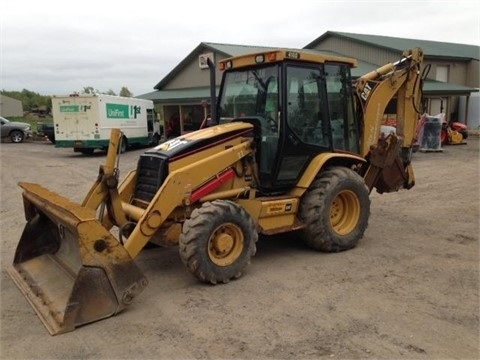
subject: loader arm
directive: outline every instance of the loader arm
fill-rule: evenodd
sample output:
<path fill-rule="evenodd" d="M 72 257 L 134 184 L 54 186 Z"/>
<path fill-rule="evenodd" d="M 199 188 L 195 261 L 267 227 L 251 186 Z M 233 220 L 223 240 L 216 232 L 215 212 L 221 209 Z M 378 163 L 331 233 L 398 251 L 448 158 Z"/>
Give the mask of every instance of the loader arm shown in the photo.
<path fill-rule="evenodd" d="M 355 84 L 355 90 L 358 100 L 357 104 L 362 108 L 364 125 L 361 141 L 361 155 L 369 160 L 361 172 L 370 191 L 375 187 L 379 193 L 396 191 L 400 188 L 411 188 L 414 184 L 414 174 L 410 163 L 411 157 L 411 151 L 416 135 L 415 130 L 420 114 L 422 91 L 422 80 L 420 70 L 423 60 L 423 52 L 419 49 L 404 51 L 402 59 L 395 63 L 387 64 L 359 78 Z M 381 126 L 385 110 L 390 101 L 396 97 L 397 102 L 396 111 L 397 119 L 396 134 L 391 134 L 385 137 L 381 136 Z"/>
<path fill-rule="evenodd" d="M 122 132 L 118 129 L 112 129 L 105 164 L 100 166 L 98 176 L 96 180 L 85 197 L 81 206 L 89 209 L 96 210 L 103 204 L 106 204 L 110 213 L 115 214 L 115 217 L 120 225 L 123 225 L 126 221 L 121 210 L 121 205 L 118 190 L 118 155 L 122 139 Z"/>
<path fill-rule="evenodd" d="M 136 257 L 150 239 L 166 220 L 175 209 L 180 206 L 188 206 L 198 199 L 192 197 L 193 191 L 212 178 L 222 173 L 237 163 L 238 161 L 252 153 L 252 140 L 247 140 L 208 157 L 171 172 L 145 210 L 131 205 L 125 207 L 130 217 L 137 217 L 141 215 L 135 227 L 126 241 L 124 245 L 125 248 L 132 258 Z M 207 166 L 210 170 L 207 175 L 203 170 Z"/>
<path fill-rule="evenodd" d="M 124 213 L 120 211 L 121 205 L 115 183 L 117 173 L 115 165 L 121 132 L 117 129 L 113 129 L 108 153 L 105 165 L 100 167 L 99 175 L 82 204 L 77 204 L 36 184 L 26 183 L 19 183 L 23 190 L 24 207 L 27 223 L 16 250 L 13 265 L 8 270 L 9 275 L 30 303 L 50 333 L 54 335 L 74 330 L 76 327 L 114 315 L 123 310 L 146 286 L 148 282 L 127 252 L 118 241 L 97 218 L 96 211 L 100 205 L 105 204 L 116 209 L 115 216 L 120 219 L 125 219 Z"/>

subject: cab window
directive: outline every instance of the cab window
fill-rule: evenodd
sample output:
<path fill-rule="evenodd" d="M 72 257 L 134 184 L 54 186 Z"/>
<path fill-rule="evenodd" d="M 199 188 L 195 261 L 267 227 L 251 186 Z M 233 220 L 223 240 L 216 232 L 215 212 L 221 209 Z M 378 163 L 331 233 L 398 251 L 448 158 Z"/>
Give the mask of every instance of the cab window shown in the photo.
<path fill-rule="evenodd" d="M 325 74 L 327 94 L 333 144 L 334 149 L 340 149 L 359 153 L 359 140 L 358 129 L 354 114 L 350 75 L 350 67 L 344 64 L 327 64 L 325 67 Z"/>
<path fill-rule="evenodd" d="M 327 147 L 329 146 L 328 128 L 324 118 L 324 110 L 322 104 L 323 83 L 321 81 L 321 68 L 303 68 L 292 66 L 287 67 L 287 68 L 287 122 L 290 129 L 302 143 L 313 145 Z"/>

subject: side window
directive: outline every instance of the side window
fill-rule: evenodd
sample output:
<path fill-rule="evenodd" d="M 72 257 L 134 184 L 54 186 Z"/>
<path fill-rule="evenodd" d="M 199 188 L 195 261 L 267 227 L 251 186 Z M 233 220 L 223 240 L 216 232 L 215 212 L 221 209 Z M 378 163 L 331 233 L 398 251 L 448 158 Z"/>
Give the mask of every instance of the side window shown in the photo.
<path fill-rule="evenodd" d="M 321 107 L 322 81 L 321 83 L 320 69 L 304 68 L 289 66 L 287 69 L 287 106 L 286 110 L 287 116 L 287 124 L 296 137 L 304 143 L 309 144 L 323 146 L 328 146 L 329 142 L 327 134 L 325 134 L 325 128 L 322 115 L 324 112 Z"/>
<path fill-rule="evenodd" d="M 277 77 L 271 76 L 267 81 L 266 85 L 267 89 L 266 95 L 265 114 L 269 129 L 273 132 L 278 132 L 278 115 L 279 110 L 278 101 L 278 81 Z"/>
<path fill-rule="evenodd" d="M 343 64 L 329 64 L 325 66 L 325 73 L 327 93 L 333 143 L 333 147 L 337 149 L 342 149 L 357 152 L 359 151 L 358 140 L 358 129 L 354 114 L 349 67 Z"/>
<path fill-rule="evenodd" d="M 262 133 L 260 149 L 260 178 L 262 183 L 270 183 L 274 168 L 275 160 L 277 155 L 278 141 L 279 136 L 278 131 L 278 117 L 279 113 L 278 100 L 278 80 L 277 76 L 270 76 L 265 83 L 266 91 L 264 98 L 264 102 L 266 102 L 259 107 L 264 108 L 264 119 L 262 119 Z"/>

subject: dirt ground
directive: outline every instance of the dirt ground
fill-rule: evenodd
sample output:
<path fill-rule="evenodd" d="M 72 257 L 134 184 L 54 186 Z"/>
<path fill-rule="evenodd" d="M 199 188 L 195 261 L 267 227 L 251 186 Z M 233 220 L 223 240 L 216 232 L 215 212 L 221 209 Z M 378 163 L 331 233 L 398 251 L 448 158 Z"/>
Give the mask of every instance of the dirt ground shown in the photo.
<path fill-rule="evenodd" d="M 479 139 L 470 137 L 467 145 L 447 146 L 443 152 L 415 153 L 413 161 L 417 185 L 409 191 L 380 195 L 373 192 L 370 222 L 365 235 L 356 248 L 337 254 L 318 253 L 305 247 L 295 234 L 260 239 L 255 257 L 243 277 L 226 285 L 209 286 L 198 282 L 183 266 L 175 248 L 157 248 L 143 251 L 135 261 L 149 280 L 148 288 L 121 314 L 77 329 L 73 332 L 51 336 L 6 273 L 25 223 L 19 181 L 35 182 L 80 203 L 97 175 L 99 165 L 105 160 L 102 153 L 86 156 L 76 154 L 70 149 L 58 149 L 44 141 L 19 144 L 2 143 L 0 147 L 1 161 L 1 353 L 1 359 L 331 359 L 479 359 Z M 120 161 L 121 177 L 134 167 L 141 150 L 134 150 L 123 155 Z"/>

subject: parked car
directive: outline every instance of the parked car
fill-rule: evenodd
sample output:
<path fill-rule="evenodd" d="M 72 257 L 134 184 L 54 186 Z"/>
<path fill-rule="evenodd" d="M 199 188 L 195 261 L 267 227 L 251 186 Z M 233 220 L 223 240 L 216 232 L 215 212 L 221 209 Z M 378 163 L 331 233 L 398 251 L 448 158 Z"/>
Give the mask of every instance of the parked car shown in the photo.
<path fill-rule="evenodd" d="M 43 136 L 47 136 L 50 141 L 54 144 L 55 144 L 55 128 L 53 123 L 38 123 L 37 126 L 37 132 Z"/>
<path fill-rule="evenodd" d="M 14 143 L 20 143 L 24 141 L 24 139 L 29 138 L 33 136 L 30 124 L 23 122 L 14 122 L 0 116 L 1 132 L 1 139 L 7 138 L 11 138 L 9 139 Z"/>

